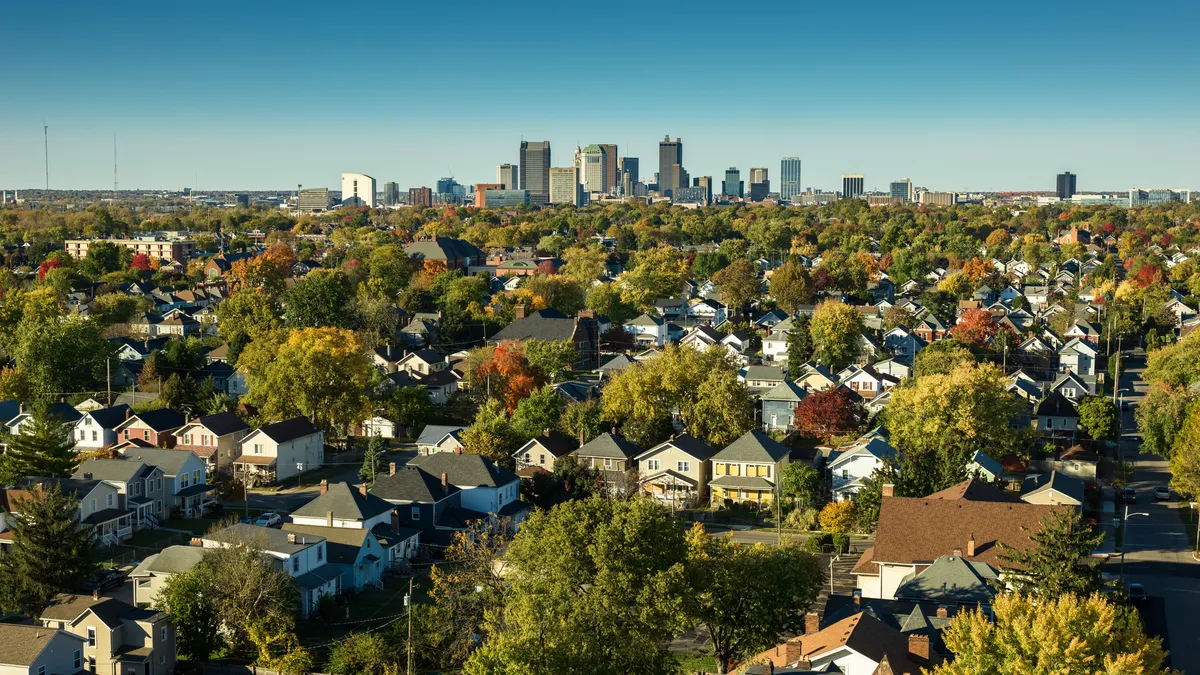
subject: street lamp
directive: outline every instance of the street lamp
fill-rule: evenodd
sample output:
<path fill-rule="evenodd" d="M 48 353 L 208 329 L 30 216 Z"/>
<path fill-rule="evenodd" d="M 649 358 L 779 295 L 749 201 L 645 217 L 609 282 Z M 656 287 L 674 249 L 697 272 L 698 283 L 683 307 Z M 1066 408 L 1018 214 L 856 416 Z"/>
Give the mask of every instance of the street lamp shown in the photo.
<path fill-rule="evenodd" d="M 1125 510 L 1122 527 L 1123 535 L 1120 570 L 1120 582 L 1123 590 L 1125 589 L 1124 576 L 1124 569 L 1125 553 L 1128 547 L 1128 526 L 1127 522 L 1130 517 L 1149 517 L 1150 513 L 1146 512 L 1129 513 L 1129 505 L 1125 503 Z"/>

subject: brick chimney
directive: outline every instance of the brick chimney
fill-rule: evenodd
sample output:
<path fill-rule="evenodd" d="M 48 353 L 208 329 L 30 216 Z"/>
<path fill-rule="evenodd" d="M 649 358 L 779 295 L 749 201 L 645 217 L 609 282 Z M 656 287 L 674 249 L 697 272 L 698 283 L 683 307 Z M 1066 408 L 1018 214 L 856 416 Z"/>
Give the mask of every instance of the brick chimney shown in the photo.
<path fill-rule="evenodd" d="M 514 308 L 514 313 L 515 319 L 522 319 L 526 317 L 526 310 L 525 306 L 522 302 L 521 304 L 517 304 Z"/>
<path fill-rule="evenodd" d="M 945 604 L 939 604 L 936 613 L 937 618 L 948 618 L 948 606 Z"/>
<path fill-rule="evenodd" d="M 396 463 L 394 462 L 390 462 L 389 465 L 389 476 L 394 476 L 396 472 Z"/>
<path fill-rule="evenodd" d="M 84 480 L 88 480 L 89 481 L 93 479 L 93 474 L 90 472 L 85 472 L 83 476 Z"/>
<path fill-rule="evenodd" d="M 368 494 L 368 489 L 365 483 L 361 485 L 360 484 L 359 489 L 360 495 L 365 498 Z"/>
<path fill-rule="evenodd" d="M 894 484 L 889 483 L 882 485 L 881 494 L 884 497 L 890 497 L 894 496 Z"/>
<path fill-rule="evenodd" d="M 327 493 L 328 489 L 328 479 L 322 479 L 320 483 L 320 494 L 323 495 Z"/>
<path fill-rule="evenodd" d="M 457 445 L 454 449 L 454 454 L 459 455 L 463 454 L 462 453 L 462 447 L 461 445 Z"/>
<path fill-rule="evenodd" d="M 448 490 L 448 475 L 445 471 L 441 475 L 441 482 L 443 490 Z"/>
<path fill-rule="evenodd" d="M 814 611 L 810 611 L 806 613 L 804 620 L 804 635 L 811 635 L 820 631 L 820 617 L 818 613 Z"/>
<path fill-rule="evenodd" d="M 287 540 L 289 544 L 296 544 L 296 534 L 293 532 L 288 532 L 287 535 Z"/>
<path fill-rule="evenodd" d="M 919 665 L 926 666 L 930 665 L 930 657 L 931 653 L 930 640 L 929 635 L 917 634 L 908 634 L 908 652 L 913 661 Z"/>
<path fill-rule="evenodd" d="M 99 599 L 101 594 L 101 590 L 98 588 L 94 589 L 92 595 L 93 599 Z"/>
<path fill-rule="evenodd" d="M 190 546 L 201 547 L 203 546 L 203 542 L 202 538 L 198 537 L 194 537 L 190 539 L 189 544 Z"/>
<path fill-rule="evenodd" d="M 952 554 L 954 557 L 961 558 L 963 557 L 963 550 L 960 548 L 955 548 L 952 550 Z"/>
<path fill-rule="evenodd" d="M 125 417 L 126 421 L 132 417 L 132 410 L 127 408 Z"/>
<path fill-rule="evenodd" d="M 968 558 L 972 558 L 975 556 L 976 546 L 976 542 L 972 534 L 967 542 L 966 555 Z"/>

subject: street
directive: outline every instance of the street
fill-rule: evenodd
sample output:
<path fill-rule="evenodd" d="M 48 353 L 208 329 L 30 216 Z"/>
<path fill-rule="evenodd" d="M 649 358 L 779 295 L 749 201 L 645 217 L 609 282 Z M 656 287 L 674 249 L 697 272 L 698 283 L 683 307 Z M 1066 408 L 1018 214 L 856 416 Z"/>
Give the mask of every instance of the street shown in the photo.
<path fill-rule="evenodd" d="M 1126 583 L 1142 583 L 1150 599 L 1143 611 L 1149 631 L 1163 635 L 1170 653 L 1170 666 L 1188 673 L 1200 673 L 1200 565 L 1193 560 L 1185 527 L 1178 514 L 1179 498 L 1175 494 L 1169 502 L 1154 501 L 1153 487 L 1168 484 L 1170 479 L 1167 463 L 1161 457 L 1137 454 L 1141 441 L 1133 414 L 1148 388 L 1141 375 L 1145 368 L 1145 354 L 1139 349 L 1127 356 L 1127 369 L 1120 382 L 1122 388 L 1130 390 L 1125 400 L 1129 401 L 1129 410 L 1122 412 L 1123 433 L 1120 444 L 1126 459 L 1135 463 L 1134 479 L 1130 486 L 1137 491 L 1137 504 L 1128 505 L 1130 516 L 1126 524 L 1124 574 Z M 1105 568 L 1108 572 L 1120 574 L 1119 559 L 1115 559 Z M 1118 516 L 1124 516 L 1124 507 L 1119 505 Z"/>

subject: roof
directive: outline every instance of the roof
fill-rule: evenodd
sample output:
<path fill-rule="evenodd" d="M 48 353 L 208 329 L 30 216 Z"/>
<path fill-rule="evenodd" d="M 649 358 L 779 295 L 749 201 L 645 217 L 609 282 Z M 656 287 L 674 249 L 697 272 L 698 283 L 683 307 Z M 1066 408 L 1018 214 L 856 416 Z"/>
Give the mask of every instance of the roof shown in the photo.
<path fill-rule="evenodd" d="M 392 502 L 414 502 L 431 503 L 444 499 L 459 489 L 451 484 L 444 489 L 439 478 L 415 466 L 406 466 L 397 470 L 395 474 L 382 474 L 377 476 L 372 488 L 370 494 Z"/>
<path fill-rule="evenodd" d="M 575 332 L 576 320 L 566 316 L 559 311 L 551 308 L 535 311 L 523 318 L 517 319 L 488 339 L 489 343 L 512 339 L 521 340 L 536 339 L 550 341 L 570 340 Z"/>
<path fill-rule="evenodd" d="M 617 459 L 632 459 L 644 450 L 625 438 L 606 431 L 572 452 L 576 455 L 584 457 L 595 457 Z"/>
<path fill-rule="evenodd" d="M 1021 498 L 1025 500 L 1034 495 L 1051 491 L 1056 491 L 1072 500 L 1079 505 L 1083 504 L 1085 488 L 1083 481 L 1055 471 L 1048 474 L 1035 475 L 1027 476 L 1023 482 Z"/>
<path fill-rule="evenodd" d="M 764 432 L 756 428 L 747 432 L 711 457 L 712 461 L 733 462 L 749 462 L 776 463 L 789 455 L 790 449 L 771 438 Z"/>
<path fill-rule="evenodd" d="M 394 528 L 389 525 L 380 523 L 375 526 L 370 530 L 382 547 L 386 549 L 404 542 L 414 537 L 420 537 L 420 530 L 404 527 Z"/>
<path fill-rule="evenodd" d="M 236 523 L 220 531 L 205 536 L 204 541 L 213 541 L 227 544 L 239 542 L 261 542 L 265 551 L 287 555 L 292 555 L 317 544 L 325 539 L 320 536 L 307 536 L 303 539 L 298 538 L 294 543 L 288 540 L 287 533 L 279 529 L 265 527 L 247 523 Z"/>
<path fill-rule="evenodd" d="M 443 261 L 475 258 L 483 256 L 483 252 L 472 244 L 463 240 L 445 237 L 437 237 L 433 240 L 415 241 L 403 246 L 408 256 L 421 260 L 439 260 Z"/>
<path fill-rule="evenodd" d="M 791 401 L 798 402 L 803 400 L 807 396 L 807 392 L 793 382 L 786 379 L 759 397 L 765 401 Z"/>
<path fill-rule="evenodd" d="M 422 349 L 409 353 L 400 360 L 407 360 L 410 358 L 414 358 L 428 364 L 439 363 L 443 363 L 445 359 L 444 355 L 432 349 Z"/>
<path fill-rule="evenodd" d="M 223 436 L 240 431 L 246 431 L 250 430 L 250 426 L 235 414 L 230 412 L 223 412 L 215 414 L 201 417 L 193 421 L 193 424 L 198 424 L 213 432 L 216 436 Z"/>
<path fill-rule="evenodd" d="M 557 430 L 549 429 L 521 446 L 521 447 L 514 455 L 522 453 L 530 443 L 536 443 L 547 450 L 556 458 L 562 457 L 567 455 L 574 451 L 577 447 L 574 440 Z"/>
<path fill-rule="evenodd" d="M 102 408 L 85 413 L 91 416 L 101 428 L 112 429 L 118 426 L 125 421 L 127 417 L 127 413 L 132 413 L 132 409 L 127 405 L 121 404 L 106 408 Z"/>
<path fill-rule="evenodd" d="M 155 448 L 129 447 L 122 452 L 122 456 L 129 460 L 139 460 L 162 470 L 164 474 L 169 476 L 178 475 L 188 458 L 195 455 L 188 450 L 178 450 Z"/>
<path fill-rule="evenodd" d="M 462 431 L 465 427 L 454 425 L 426 425 L 415 443 L 419 446 L 424 445 L 435 445 L 447 435 L 458 431 Z"/>
<path fill-rule="evenodd" d="M 1037 403 L 1034 414 L 1038 416 L 1063 417 L 1078 417 L 1075 407 L 1067 398 L 1057 391 L 1053 391 Z"/>
<path fill-rule="evenodd" d="M 78 500 L 90 493 L 100 482 L 99 478 L 88 479 L 78 478 L 40 477 L 27 477 L 20 485 L 26 489 L 25 493 L 28 494 L 28 489 L 36 485 L 47 488 L 56 486 L 63 494 L 71 496 Z"/>
<path fill-rule="evenodd" d="M 149 556 L 139 564 L 130 575 L 130 577 L 144 577 L 153 574 L 169 574 L 187 572 L 200 562 L 204 554 L 205 549 L 194 546 L 174 545 L 166 548 L 156 554 Z"/>
<path fill-rule="evenodd" d="M 602 372 L 609 371 L 621 371 L 631 366 L 633 362 L 626 355 L 619 355 L 602 364 L 597 370 Z"/>
<path fill-rule="evenodd" d="M 832 457 L 829 463 L 830 469 L 850 458 L 865 455 L 871 455 L 881 460 L 887 460 L 894 459 L 897 455 L 895 448 L 884 438 L 877 436 L 873 436 L 869 438 L 862 438 L 849 445 L 838 449 L 836 457 Z"/>
<path fill-rule="evenodd" d="M 917 574 L 907 575 L 895 592 L 896 599 L 939 602 L 946 598 L 951 598 L 961 603 L 990 603 L 998 591 L 991 584 L 999 579 L 997 572 L 989 565 L 953 555 L 944 555 L 937 558 L 929 567 Z"/>
<path fill-rule="evenodd" d="M 108 627 L 113 628 L 120 626 L 122 616 L 135 610 L 133 606 L 114 598 L 102 596 L 97 599 L 91 595 L 59 594 L 52 601 L 50 605 L 41 613 L 40 618 L 58 621 L 72 622 L 89 610 Z"/>
<path fill-rule="evenodd" d="M 972 478 L 930 495 L 925 498 L 931 500 L 956 500 L 1002 502 L 1010 503 L 1019 501 L 1015 496 L 981 480 Z"/>
<path fill-rule="evenodd" d="M 320 432 L 307 417 L 301 416 L 260 427 L 257 431 L 262 433 L 277 443 L 283 443 L 314 434 Z"/>
<path fill-rule="evenodd" d="M 1003 467 L 999 462 L 981 451 L 977 451 L 971 460 L 977 464 L 985 471 L 997 477 L 1003 473 Z"/>
<path fill-rule="evenodd" d="M 778 367 L 772 366 L 751 365 L 746 368 L 745 380 L 778 380 L 782 381 L 786 379 L 782 369 Z"/>
<path fill-rule="evenodd" d="M 375 535 L 367 529 L 301 525 L 293 523 L 283 523 L 282 531 L 310 537 L 324 538 L 326 542 L 327 562 L 337 564 L 352 564 L 356 561 L 366 539 Z"/>
<path fill-rule="evenodd" d="M 709 485 L 723 487 L 760 490 L 774 490 L 776 485 L 764 478 L 759 477 L 737 476 L 726 475 L 717 477 L 709 481 Z"/>
<path fill-rule="evenodd" d="M 896 672 L 920 673 L 920 669 L 908 659 L 908 639 L 906 635 L 864 612 L 860 612 L 826 627 L 820 631 L 800 638 L 804 659 L 809 660 L 846 646 L 877 664 L 886 657 Z"/>
<path fill-rule="evenodd" d="M 291 517 L 326 518 L 331 511 L 334 519 L 358 521 L 367 520 L 392 509 L 392 505 L 381 498 L 370 494 L 365 496 L 357 489 L 344 482 L 329 483 L 325 493 L 316 497 L 291 513 Z"/>
<path fill-rule="evenodd" d="M 955 550 L 968 550 L 968 540 L 975 539 L 975 554 L 970 560 L 995 565 L 999 564 L 1000 543 L 1013 548 L 1024 548 L 1030 545 L 1030 536 L 1022 527 L 1032 531 L 1040 530 L 1043 519 L 1057 507 L 1028 504 L 1020 502 L 977 501 L 961 499 L 883 497 L 873 556 L 876 562 L 907 564 L 932 561 Z"/>
<path fill-rule="evenodd" d="M 663 319 L 657 316 L 652 316 L 644 313 L 625 325 L 634 326 L 663 326 L 665 322 Z"/>
<path fill-rule="evenodd" d="M 60 634 L 68 635 L 72 639 L 84 642 L 86 638 L 36 625 L 30 625 L 5 623 L 0 625 L 0 664 L 16 666 L 31 666 L 55 637 Z"/>
<path fill-rule="evenodd" d="M 519 480 L 515 473 L 497 465 L 481 455 L 472 453 L 462 453 L 439 452 L 428 455 L 415 457 L 408 462 L 408 466 L 416 466 L 433 476 L 439 476 L 445 473 L 450 484 L 460 488 L 469 487 L 497 487 L 510 484 Z"/>
<path fill-rule="evenodd" d="M 139 473 L 145 463 L 139 460 L 122 458 L 118 459 L 105 459 L 89 458 L 79 465 L 71 477 L 86 480 L 85 475 L 90 474 L 92 479 L 119 482 L 127 482 L 134 479 Z"/>
<path fill-rule="evenodd" d="M 185 424 L 186 420 L 183 414 L 168 408 L 161 408 L 138 414 L 129 419 L 131 421 L 135 419 L 139 421 L 144 425 L 157 432 L 166 431 L 179 428 Z"/>
<path fill-rule="evenodd" d="M 706 461 L 718 452 L 706 442 L 695 438 L 689 434 L 683 433 L 650 449 L 639 456 L 646 456 L 671 446 L 678 449 L 700 461 Z"/>

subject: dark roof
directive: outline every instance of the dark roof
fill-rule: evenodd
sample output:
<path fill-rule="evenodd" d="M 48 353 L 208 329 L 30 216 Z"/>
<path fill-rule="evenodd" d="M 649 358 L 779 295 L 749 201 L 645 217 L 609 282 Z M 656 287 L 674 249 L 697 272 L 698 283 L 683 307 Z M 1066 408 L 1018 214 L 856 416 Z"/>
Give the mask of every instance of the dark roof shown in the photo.
<path fill-rule="evenodd" d="M 631 459 L 643 452 L 642 448 L 627 439 L 606 431 L 574 451 L 575 455 L 586 457 L 596 457 L 618 459 Z"/>
<path fill-rule="evenodd" d="M 521 453 L 529 443 L 536 443 L 551 453 L 555 458 L 562 457 L 569 454 L 577 448 L 576 441 L 556 430 L 551 429 L 525 443 L 515 454 Z"/>
<path fill-rule="evenodd" d="M 92 479 L 119 482 L 127 482 L 136 478 L 140 474 L 147 463 L 137 459 L 123 457 L 119 459 L 89 458 L 77 467 L 72 476 L 76 479 L 84 479 L 84 476 L 90 474 Z M 135 450 L 140 451 L 145 449 L 138 448 Z"/>
<path fill-rule="evenodd" d="M 276 443 L 282 443 L 313 434 L 319 431 L 307 417 L 301 416 L 260 427 L 257 431 L 261 432 Z"/>
<path fill-rule="evenodd" d="M 896 598 L 920 601 L 939 602 L 949 598 L 961 603 L 990 603 L 998 591 L 992 584 L 998 580 L 996 570 L 984 563 L 971 561 L 956 555 L 944 555 L 937 558 L 932 565 L 917 574 L 908 574 L 894 593 Z"/>
<path fill-rule="evenodd" d="M 382 359 L 389 362 L 394 362 L 399 360 L 406 355 L 407 349 L 403 346 L 391 344 L 386 344 L 375 348 L 374 353 Z"/>
<path fill-rule="evenodd" d="M 416 380 L 416 384 L 427 387 L 436 386 L 444 386 L 459 381 L 458 375 L 452 369 L 443 369 L 441 370 L 435 370 L 423 376 Z"/>
<path fill-rule="evenodd" d="M 291 517 L 325 518 L 331 511 L 334 519 L 362 521 L 392 510 L 392 505 L 379 497 L 369 494 L 365 496 L 357 489 L 343 482 L 329 484 L 326 492 L 313 499 L 291 513 Z"/>
<path fill-rule="evenodd" d="M 441 353 L 431 349 L 421 349 L 410 353 L 409 355 L 427 363 L 443 363 L 446 357 Z"/>
<path fill-rule="evenodd" d="M 417 445 L 432 445 L 437 443 L 447 435 L 457 431 L 462 431 L 465 427 L 456 425 L 426 425 L 423 429 L 419 437 L 416 442 Z"/>
<path fill-rule="evenodd" d="M 1022 491 L 1022 499 L 1043 491 L 1054 490 L 1069 497 L 1079 504 L 1083 504 L 1085 493 L 1085 487 L 1083 481 L 1060 473 L 1055 470 L 1048 474 L 1027 476 L 1023 482 Z"/>
<path fill-rule="evenodd" d="M 6 423 L 14 419 L 21 414 L 22 404 L 16 400 L 8 400 L 0 402 L 0 423 Z"/>
<path fill-rule="evenodd" d="M 177 476 L 189 457 L 194 456 L 190 450 L 181 450 L 154 448 L 128 447 L 120 453 L 128 460 L 139 460 L 162 470 L 165 475 Z"/>
<path fill-rule="evenodd" d="M 58 621 L 72 622 L 90 609 L 107 627 L 114 628 L 121 624 L 121 617 L 136 610 L 133 606 L 114 598 L 102 596 L 98 598 L 88 595 L 60 594 L 55 597 L 50 605 L 41 614 L 40 618 Z"/>
<path fill-rule="evenodd" d="M 87 413 L 96 421 L 99 426 L 106 429 L 112 429 L 118 426 L 125 421 L 127 417 L 127 413 L 131 413 L 132 409 L 127 405 L 123 404 L 119 404 L 111 407 L 94 410 Z"/>
<path fill-rule="evenodd" d="M 211 431 L 218 436 L 223 436 L 245 430 L 249 430 L 250 426 L 235 414 L 230 412 L 223 412 L 215 414 L 201 417 L 192 422 L 199 424 Z"/>
<path fill-rule="evenodd" d="M 999 502 L 1006 502 L 1011 503 L 1019 501 L 1016 495 L 1006 492 L 999 488 L 978 479 L 972 478 L 930 495 L 924 499 L 935 500 L 957 500 Z"/>
<path fill-rule="evenodd" d="M 53 486 L 57 486 L 62 493 L 80 499 L 90 493 L 101 480 L 97 478 L 89 480 L 70 478 L 48 477 L 28 477 L 21 482 L 20 488 L 31 488 L 36 485 L 48 489 Z"/>
<path fill-rule="evenodd" d="M 449 261 L 470 259 L 484 256 L 483 252 L 472 244 L 463 240 L 445 237 L 437 237 L 433 240 L 415 241 L 404 246 L 405 251 L 409 256 L 418 260 L 436 260 Z"/>
<path fill-rule="evenodd" d="M 255 545 L 261 545 L 265 551 L 291 555 L 324 541 L 324 537 L 308 535 L 296 538 L 294 542 L 288 540 L 287 533 L 279 529 L 246 523 L 236 523 L 224 529 L 204 536 L 205 541 L 215 541 L 227 545 L 233 545 L 244 542 L 249 542 Z"/>
<path fill-rule="evenodd" d="M 351 564 L 355 562 L 367 536 L 373 536 L 372 532 L 366 529 L 300 525 L 292 523 L 285 523 L 281 526 L 283 531 L 309 537 L 318 537 L 326 539 L 327 562 L 337 564 Z"/>
<path fill-rule="evenodd" d="M 489 338 L 489 342 L 495 342 L 512 339 L 521 340 L 536 339 L 550 341 L 561 341 L 571 339 L 574 334 L 576 321 L 553 308 L 549 308 L 533 312 L 524 318 L 518 319 L 496 333 L 493 337 Z"/>
<path fill-rule="evenodd" d="M 759 429 L 752 429 L 747 432 L 711 457 L 714 461 L 776 463 L 789 455 L 790 450 Z"/>
<path fill-rule="evenodd" d="M 670 445 L 675 447 L 695 458 L 700 461 L 706 461 L 716 454 L 716 450 L 710 446 L 707 442 L 697 439 L 689 434 L 685 433 L 679 435 L 652 448 L 642 455 L 648 454 L 666 446 Z"/>
<path fill-rule="evenodd" d="M 1057 391 L 1053 391 L 1035 405 L 1035 416 L 1064 417 L 1078 417 L 1075 407 L 1067 398 Z"/>
<path fill-rule="evenodd" d="M 162 408 L 149 411 L 133 416 L 144 425 L 157 432 L 161 432 L 179 428 L 185 424 L 185 419 L 184 415 L 174 410 L 167 408 Z"/>
<path fill-rule="evenodd" d="M 392 502 L 415 502 L 430 503 L 442 500 L 459 490 L 451 484 L 444 489 L 439 478 L 415 466 L 406 466 L 397 470 L 395 474 L 382 474 L 377 477 L 370 494 Z"/>
<path fill-rule="evenodd" d="M 468 453 L 461 454 L 448 452 L 437 452 L 429 455 L 416 457 L 408 462 L 408 466 L 416 466 L 433 476 L 439 476 L 445 473 L 450 484 L 460 488 L 483 487 L 497 487 L 519 481 L 518 477 L 513 473 L 478 454 Z"/>

